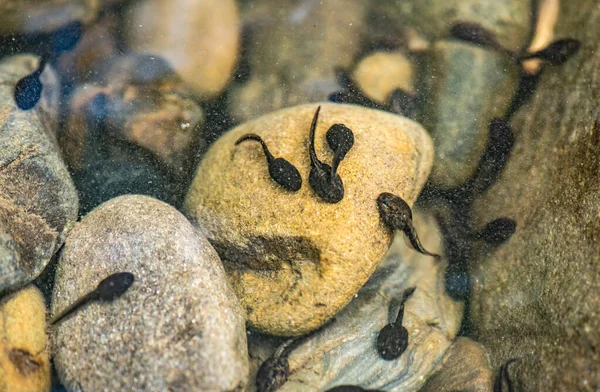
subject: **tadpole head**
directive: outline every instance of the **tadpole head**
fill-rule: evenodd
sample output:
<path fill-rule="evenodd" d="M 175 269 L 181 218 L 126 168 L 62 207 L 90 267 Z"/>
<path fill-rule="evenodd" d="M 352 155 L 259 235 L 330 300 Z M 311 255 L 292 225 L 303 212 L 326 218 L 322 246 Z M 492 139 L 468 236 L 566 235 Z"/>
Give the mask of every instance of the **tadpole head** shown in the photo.
<path fill-rule="evenodd" d="M 403 326 L 391 323 L 385 326 L 379 333 L 377 339 L 376 348 L 379 355 L 382 359 L 390 361 L 399 358 L 404 353 L 408 346 L 408 331 Z"/>
<path fill-rule="evenodd" d="M 111 275 L 101 281 L 98 285 L 96 291 L 100 300 L 108 301 L 112 301 L 123 295 L 130 287 L 134 281 L 134 275 L 128 272 L 120 272 Z"/>
<path fill-rule="evenodd" d="M 321 163 L 320 169 L 312 168 L 309 175 L 309 183 L 314 192 L 321 198 L 327 202 L 332 203 L 338 203 L 344 198 L 344 187 L 340 176 L 335 172 L 332 178 L 331 172 L 332 174 L 331 166 L 325 163 Z"/>
<path fill-rule="evenodd" d="M 22 110 L 30 110 L 37 104 L 41 97 L 43 87 L 39 77 L 39 73 L 37 71 L 19 80 L 15 86 L 14 97 L 17 107 Z"/>
<path fill-rule="evenodd" d="M 284 188 L 289 191 L 296 192 L 301 189 L 302 183 L 302 179 L 300 174 L 296 167 L 286 160 L 282 158 L 277 158 L 269 163 L 269 173 L 273 180 Z"/>
<path fill-rule="evenodd" d="M 334 152 L 337 155 L 339 155 L 339 160 L 343 160 L 348 152 L 352 147 L 354 143 L 354 135 L 351 129 L 350 129 L 343 124 L 335 124 L 330 127 L 326 133 L 326 140 L 329 146 Z"/>
<path fill-rule="evenodd" d="M 377 204 L 380 216 L 386 225 L 395 230 L 400 230 L 404 231 L 408 225 L 412 220 L 412 212 L 409 205 L 401 198 L 390 193 L 385 192 L 379 195 L 377 199 Z"/>
<path fill-rule="evenodd" d="M 52 44 L 55 55 L 59 55 L 62 52 L 68 51 L 74 48 L 81 37 L 83 33 L 83 26 L 80 21 L 76 21 L 63 27 L 59 30 L 54 33 L 52 37 Z"/>
<path fill-rule="evenodd" d="M 578 52 L 580 45 L 580 41 L 568 38 L 567 39 L 563 39 L 552 42 L 549 46 L 539 51 L 532 54 L 527 57 L 536 57 L 547 61 L 553 65 L 561 65 Z"/>
<path fill-rule="evenodd" d="M 498 246 L 505 242 L 513 235 L 516 230 L 516 222 L 509 218 L 499 218 L 488 223 L 481 231 L 478 235 L 479 238 L 483 240 L 487 243 L 493 246 Z"/>

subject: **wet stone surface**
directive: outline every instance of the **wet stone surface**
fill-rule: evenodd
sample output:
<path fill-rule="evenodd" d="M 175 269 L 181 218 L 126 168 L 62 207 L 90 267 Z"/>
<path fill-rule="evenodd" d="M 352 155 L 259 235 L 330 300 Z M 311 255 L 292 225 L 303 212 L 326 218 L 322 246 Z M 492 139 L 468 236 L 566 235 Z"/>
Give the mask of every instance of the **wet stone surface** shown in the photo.
<path fill-rule="evenodd" d="M 37 277 L 42 271 L 54 253 L 61 245 L 76 217 L 78 205 L 77 193 L 61 157 L 55 139 L 57 111 L 56 76 L 48 69 L 42 73 L 41 80 L 44 87 L 41 98 L 34 109 L 26 111 L 21 110 L 15 105 L 14 90 L 17 82 L 37 68 L 38 60 L 31 55 L 18 55 L 0 59 L 0 226 L 2 251 L 0 251 L 0 293 L 23 286 Z"/>
<path fill-rule="evenodd" d="M 344 199 L 337 203 L 327 202 L 315 194 L 308 181 L 310 172 L 309 141 L 311 122 L 318 106 L 311 104 L 280 110 L 241 125 L 222 136 L 209 150 L 200 165 L 184 204 L 184 212 L 210 240 L 223 260 L 231 281 L 247 313 L 249 326 L 274 335 L 301 335 L 323 324 L 352 299 L 381 261 L 391 242 L 392 232 L 380 220 L 376 200 L 381 192 L 392 192 L 412 204 L 426 180 L 433 153 L 429 136 L 418 124 L 408 119 L 383 112 L 349 105 L 322 104 L 315 137 L 316 153 L 320 160 L 330 163 L 334 155 L 325 139 L 327 129 L 335 123 L 343 123 L 354 132 L 354 145 L 340 164 L 338 172 L 345 189 Z M 298 169 L 305 182 L 296 194 L 285 190 L 269 177 L 265 156 L 259 144 L 247 142 L 236 146 L 235 141 L 247 133 L 258 133 L 275 156 L 284 157 Z"/>
<path fill-rule="evenodd" d="M 406 245 L 402 235 L 398 233 L 384 260 L 374 274 L 351 302 L 337 314 L 332 322 L 310 336 L 291 352 L 289 359 L 290 370 L 288 380 L 278 391 L 324 390 L 341 385 L 357 385 L 364 388 L 391 391 L 418 391 L 427 379 L 442 363 L 445 354 L 457 334 L 462 317 L 463 304 L 452 300 L 445 294 L 444 283 L 445 262 L 438 262 L 434 258 L 417 253 Z M 403 292 L 410 287 L 416 287 L 415 293 L 406 301 L 403 321 L 403 325 L 408 331 L 409 341 L 408 348 L 399 358 L 392 360 L 383 360 L 376 350 L 377 335 L 383 327 L 395 318 Z M 281 342 L 263 335 L 249 334 L 249 352 L 251 360 L 251 381 L 257 369 Z M 415 223 L 425 245 L 433 251 L 441 252 L 441 238 L 433 217 L 416 213 Z"/>
<path fill-rule="evenodd" d="M 111 302 L 92 302 L 57 324 L 52 337 L 55 364 L 61 381 L 70 390 L 187 390 L 197 388 L 201 390 L 240 390 L 246 385 L 248 369 L 244 317 L 217 255 L 206 239 L 174 208 L 147 196 L 122 196 L 99 206 L 79 223 L 68 238 L 59 262 L 52 302 L 52 316 L 56 315 L 82 296 L 95 288 L 102 279 L 115 272 L 131 272 L 135 278 L 132 286 L 119 298 Z"/>
<path fill-rule="evenodd" d="M 472 267 L 473 283 L 472 313 L 475 337 L 489 349 L 493 365 L 496 370 L 512 358 L 518 359 L 509 366 L 509 374 L 517 390 L 595 390 L 600 388 L 600 355 L 597 348 L 600 343 L 600 290 L 598 285 L 600 250 L 598 246 L 600 235 L 598 215 L 600 208 L 600 168 L 598 156 L 600 145 L 600 112 L 596 103 L 600 82 L 597 76 L 600 65 L 598 41 L 587 38 L 600 32 L 600 11 L 593 0 L 576 3 L 561 3 L 561 16 L 555 36 L 582 39 L 582 47 L 579 53 L 561 67 L 549 67 L 543 73 L 533 100 L 517 114 L 511 124 L 518 135 L 512 155 L 500 179 L 475 205 L 475 220 L 478 228 L 499 214 L 516 220 L 517 230 L 510 240 L 493 252 L 481 249 Z"/>

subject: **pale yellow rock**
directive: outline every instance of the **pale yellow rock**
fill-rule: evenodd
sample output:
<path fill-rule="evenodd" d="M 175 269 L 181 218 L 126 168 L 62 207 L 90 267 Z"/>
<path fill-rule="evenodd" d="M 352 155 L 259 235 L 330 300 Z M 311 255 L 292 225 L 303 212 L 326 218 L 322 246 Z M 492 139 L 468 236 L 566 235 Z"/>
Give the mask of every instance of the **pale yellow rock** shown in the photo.
<path fill-rule="evenodd" d="M 408 93 L 414 92 L 414 74 L 413 67 L 410 60 L 401 52 L 375 52 L 360 61 L 353 73 L 353 80 L 367 96 L 377 103 L 384 105 L 387 103 L 390 94 L 396 89 L 401 89 Z"/>
<path fill-rule="evenodd" d="M 315 195 L 308 183 L 310 164 L 308 149 L 310 124 L 318 104 L 303 105 L 277 111 L 241 125 L 225 134 L 211 146 L 200 165 L 185 202 L 184 211 L 209 239 L 220 255 L 230 276 L 231 281 L 247 313 L 247 321 L 252 328 L 275 335 L 301 335 L 322 325 L 351 300 L 380 263 L 392 240 L 392 233 L 380 220 L 375 200 L 381 192 L 391 192 L 403 198 L 412 205 L 426 180 L 432 164 L 433 149 L 430 137 L 420 125 L 408 119 L 385 112 L 349 105 L 322 103 L 316 134 L 316 153 L 322 161 L 330 163 L 333 155 L 325 141 L 325 133 L 333 123 L 343 123 L 354 131 L 355 143 L 338 170 L 345 186 L 345 198 L 338 204 L 326 203 Z M 260 134 L 274 156 L 285 158 L 297 167 L 303 179 L 302 188 L 296 194 L 285 191 L 269 177 L 265 156 L 257 142 L 246 142 L 235 147 L 236 139 L 250 132 Z"/>
<path fill-rule="evenodd" d="M 42 294 L 35 286 L 31 285 L 2 299 L 0 303 L 0 391 L 41 392 L 50 390 L 50 363 L 48 341 L 46 333 L 46 310 Z"/>
<path fill-rule="evenodd" d="M 211 98 L 221 93 L 230 80 L 238 58 L 240 27 L 238 9 L 234 0 L 140 0 L 133 3 L 127 11 L 124 36 L 131 49 L 140 52 L 160 55 L 165 58 L 184 80 L 191 84 L 203 98 Z"/>

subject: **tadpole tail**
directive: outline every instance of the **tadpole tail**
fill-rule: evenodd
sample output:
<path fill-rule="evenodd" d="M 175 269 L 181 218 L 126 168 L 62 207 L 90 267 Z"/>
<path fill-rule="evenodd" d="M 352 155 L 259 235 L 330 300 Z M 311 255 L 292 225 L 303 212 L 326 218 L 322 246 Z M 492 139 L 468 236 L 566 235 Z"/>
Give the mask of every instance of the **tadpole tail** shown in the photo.
<path fill-rule="evenodd" d="M 321 164 L 319 160 L 316 155 L 315 146 L 315 137 L 316 127 L 321 106 L 318 106 L 313 118 L 311 125 L 310 132 L 310 142 L 309 151 L 311 162 L 311 166 L 315 167 Z"/>
<path fill-rule="evenodd" d="M 260 143 L 266 156 L 267 160 L 269 164 L 275 159 L 273 155 L 270 152 L 266 144 L 263 140 L 259 135 L 253 133 L 249 133 L 241 137 L 237 140 L 235 144 L 236 146 L 245 141 L 249 140 L 256 141 Z"/>
<path fill-rule="evenodd" d="M 394 323 L 397 325 L 402 325 L 404 312 L 404 307 L 406 302 L 414 293 L 416 289 L 416 287 L 413 287 L 406 289 L 403 294 L 403 299 L 402 297 L 401 303 L 396 319 Z"/>
<path fill-rule="evenodd" d="M 440 258 L 441 256 L 437 254 L 429 252 L 424 248 L 419 239 L 416 230 L 413 225 L 412 221 L 408 221 L 403 231 L 408 238 L 410 242 L 414 249 L 423 254 L 437 258 Z"/>
<path fill-rule="evenodd" d="M 331 169 L 331 181 L 333 182 L 335 178 L 335 175 L 340 164 L 342 159 L 340 155 L 336 152 L 334 155 L 332 162 Z"/>
<path fill-rule="evenodd" d="M 55 325 L 62 320 L 82 307 L 89 302 L 93 301 L 93 300 L 97 299 L 97 294 L 96 289 L 87 294 L 82 297 L 76 301 L 66 309 L 52 319 L 51 324 Z"/>
<path fill-rule="evenodd" d="M 38 67 L 31 75 L 32 77 L 39 78 L 39 77 L 45 68 L 46 63 L 47 65 L 48 59 L 45 57 L 47 56 L 42 56 L 39 63 Z"/>

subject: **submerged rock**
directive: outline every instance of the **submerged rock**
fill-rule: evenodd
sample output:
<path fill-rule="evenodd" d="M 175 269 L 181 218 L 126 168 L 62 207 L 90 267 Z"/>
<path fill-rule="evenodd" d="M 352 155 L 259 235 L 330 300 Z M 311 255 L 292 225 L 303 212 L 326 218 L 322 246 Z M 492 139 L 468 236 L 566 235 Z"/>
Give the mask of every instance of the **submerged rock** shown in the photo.
<path fill-rule="evenodd" d="M 204 0 L 139 0 L 131 3 L 125 14 L 124 34 L 126 43 L 133 51 L 163 56 L 180 76 L 204 98 L 212 98 L 221 93 L 229 82 L 238 59 L 239 47 L 240 25 L 237 6 L 235 0 L 208 1 Z"/>
<path fill-rule="evenodd" d="M 446 295 L 444 287 L 444 275 L 445 263 L 415 252 L 406 245 L 402 235 L 397 234 L 385 260 L 351 302 L 335 316 L 334 320 L 293 350 L 289 357 L 290 371 L 288 380 L 278 391 L 324 390 L 341 385 L 357 385 L 363 388 L 391 391 L 418 391 L 428 378 L 439 366 L 459 329 L 462 317 L 462 303 L 453 301 Z M 381 358 L 376 350 L 376 342 L 379 331 L 388 323 L 395 319 L 403 292 L 410 287 L 416 287 L 415 292 L 405 305 L 403 325 L 408 331 L 409 340 L 407 350 L 397 359 L 389 361 Z M 441 253 L 441 235 L 432 216 L 415 214 L 415 224 L 426 247 L 436 252 Z M 255 370 L 274 352 L 273 344 L 264 337 L 255 338 L 252 334 L 249 338 L 249 351 L 251 358 L 251 380 L 255 375 Z"/>
<path fill-rule="evenodd" d="M 427 382 L 420 392 L 451 392 L 455 391 L 468 392 L 491 392 L 493 387 L 494 379 L 495 375 L 491 368 L 488 356 L 484 347 L 480 344 L 468 338 L 463 337 L 459 337 L 447 351 L 443 360 L 440 368 Z"/>
<path fill-rule="evenodd" d="M 221 256 L 237 294 L 246 310 L 249 325 L 260 331 L 276 335 L 301 335 L 322 325 L 350 301 L 375 270 L 391 243 L 392 233 L 380 220 L 376 200 L 382 192 L 392 192 L 412 205 L 425 182 L 431 166 L 433 153 L 430 138 L 420 125 L 408 119 L 384 112 L 355 106 L 323 103 L 316 129 L 316 153 L 324 162 L 331 162 L 333 154 L 325 139 L 326 130 L 335 123 L 343 123 L 354 132 L 354 144 L 340 165 L 338 172 L 345 189 L 345 195 L 338 204 L 328 203 L 316 195 L 310 185 L 309 132 L 317 104 L 303 105 L 278 111 L 246 123 L 226 133 L 212 145 L 201 162 L 184 204 L 184 211 L 209 239 Z M 261 136 L 274 156 L 285 158 L 299 170 L 303 180 L 302 188 L 296 193 L 286 191 L 271 179 L 263 151 L 258 143 L 247 142 L 236 146 L 235 141 L 247 133 L 255 133 Z"/>
<path fill-rule="evenodd" d="M 430 180 L 433 186 L 444 189 L 456 188 L 465 182 L 475 172 L 488 140 L 488 131 L 490 120 L 494 117 L 502 117 L 509 106 L 517 85 L 518 71 L 511 59 L 504 55 L 466 43 L 455 41 L 438 41 L 432 46 L 425 78 L 428 86 L 427 99 L 423 114 L 423 124 L 430 130 L 435 146 L 435 157 Z"/>
<path fill-rule="evenodd" d="M 310 102 L 325 101 L 329 95 L 339 89 L 336 73 L 336 68 L 349 69 L 359 51 L 361 39 L 365 31 L 364 25 L 368 7 L 367 2 L 356 0 L 341 2 L 332 1 L 326 2 L 313 1 L 299 2 L 292 0 L 280 1 L 277 7 L 264 7 L 264 3 L 273 4 L 268 0 L 253 2 L 249 7 L 264 10 L 266 14 L 261 17 L 254 17 L 255 21 L 250 27 L 250 37 L 247 48 L 250 77 L 246 83 L 232 87 L 229 97 L 229 111 L 236 121 L 242 122 L 277 109 Z"/>
<path fill-rule="evenodd" d="M 561 67 L 549 67 L 544 70 L 533 98 L 514 118 L 512 125 L 517 136 L 513 152 L 498 182 L 476 203 L 474 216 L 478 228 L 499 215 L 515 219 L 517 230 L 510 239 L 494 251 L 480 249 L 472 265 L 473 281 L 472 317 L 475 336 L 488 348 L 495 368 L 512 359 L 518 360 L 509 366 L 510 377 L 517 390 L 596 390 L 600 388 L 600 315 L 600 287 L 597 280 L 600 275 L 600 216 L 600 112 L 597 99 L 600 88 L 600 48 L 598 40 L 590 39 L 600 34 L 600 10 L 596 1 L 561 2 L 561 16 L 555 36 L 582 39 L 581 51 Z"/>
<path fill-rule="evenodd" d="M 393 2 L 396 14 L 394 23 L 404 27 L 414 28 L 419 33 L 432 40 L 448 37 L 452 25 L 458 22 L 466 22 L 477 23 L 494 33 L 500 43 L 507 48 L 515 51 L 524 47 L 529 37 L 531 26 L 531 13 L 533 9 L 533 0 L 499 0 L 495 1 L 479 0 L 396 0 Z M 391 7 L 386 9 L 389 13 Z"/>
<path fill-rule="evenodd" d="M 48 263 L 54 253 L 62 244 L 67 233 L 76 219 L 78 204 L 77 194 L 67 170 L 60 156 L 55 137 L 58 106 L 57 94 L 58 90 L 57 81 L 53 71 L 47 67 L 40 77 L 43 88 L 40 100 L 33 109 L 25 111 L 15 106 L 14 89 L 18 81 L 35 70 L 40 62 L 32 55 L 19 55 L 3 58 L 0 63 L 0 294 L 23 286 L 37 277 Z"/>
<path fill-rule="evenodd" d="M 52 303 L 52 315 L 56 315 L 82 296 L 95 288 L 102 279 L 115 272 L 129 272 L 135 275 L 134 283 L 124 295 L 111 303 L 93 302 L 58 324 L 53 334 L 54 358 L 59 377 L 67 388 L 89 391 L 108 390 L 242 390 L 247 381 L 248 367 L 244 317 L 216 253 L 205 238 L 174 208 L 149 197 L 135 195 L 119 197 L 99 206 L 79 223 L 68 238 L 58 264 Z"/>
<path fill-rule="evenodd" d="M 7 391 L 32 392 L 45 392 L 50 390 L 50 360 L 48 340 L 46 333 L 46 310 L 42 294 L 35 286 L 31 285 L 23 289 L 0 299 L 0 337 L 0 390 Z"/>
<path fill-rule="evenodd" d="M 69 23 L 77 21 L 86 24 L 90 22 L 96 17 L 100 7 L 99 0 L 4 0 L 0 2 L 0 36 L 21 34 L 44 33 L 53 31 Z"/>

